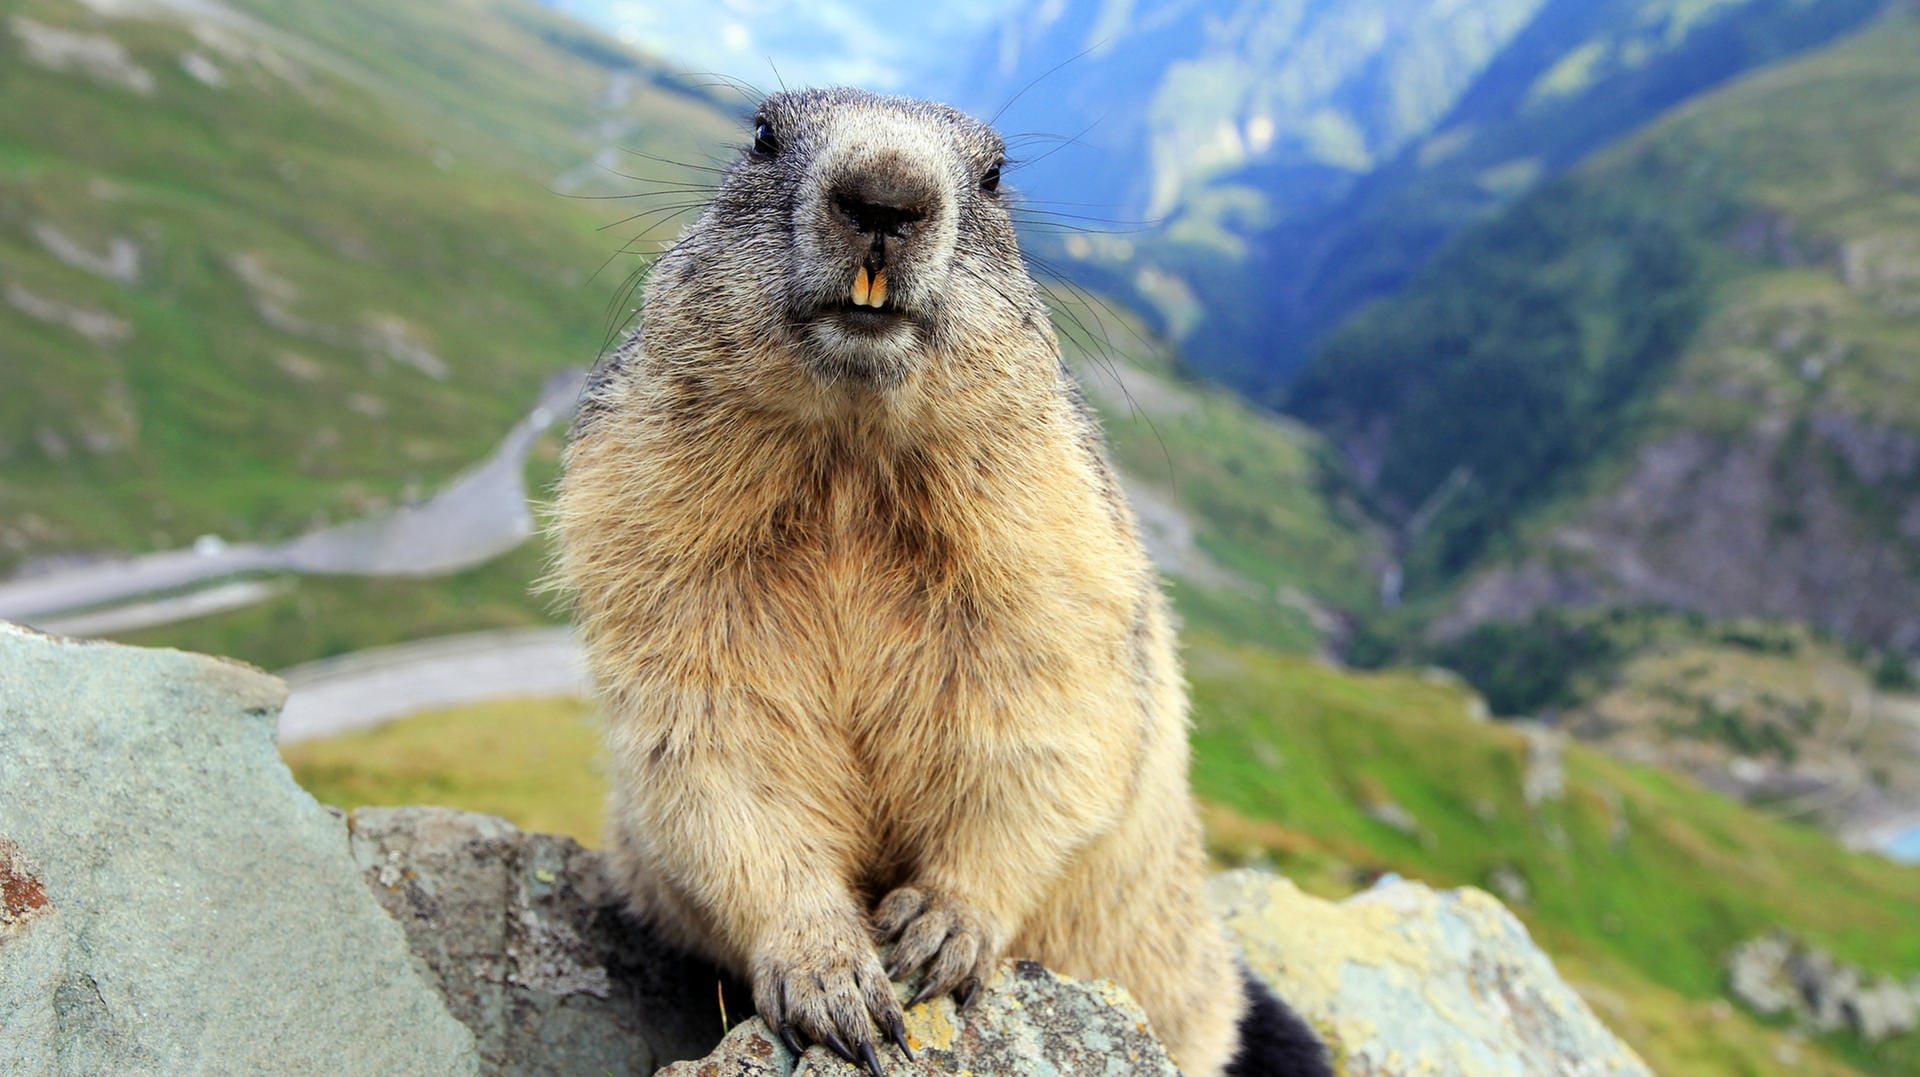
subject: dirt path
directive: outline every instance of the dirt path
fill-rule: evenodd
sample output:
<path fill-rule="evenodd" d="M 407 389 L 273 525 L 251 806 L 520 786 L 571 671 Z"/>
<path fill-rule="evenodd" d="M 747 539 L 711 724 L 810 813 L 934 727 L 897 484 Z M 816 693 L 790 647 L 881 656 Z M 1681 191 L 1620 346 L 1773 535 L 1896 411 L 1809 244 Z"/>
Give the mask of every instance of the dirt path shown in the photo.
<path fill-rule="evenodd" d="M 291 692 L 278 724 L 280 742 L 289 743 L 374 727 L 420 711 L 504 699 L 590 695 L 591 685 L 583 653 L 569 627 L 505 630 L 457 635 L 362 651 L 298 666 L 282 672 Z"/>

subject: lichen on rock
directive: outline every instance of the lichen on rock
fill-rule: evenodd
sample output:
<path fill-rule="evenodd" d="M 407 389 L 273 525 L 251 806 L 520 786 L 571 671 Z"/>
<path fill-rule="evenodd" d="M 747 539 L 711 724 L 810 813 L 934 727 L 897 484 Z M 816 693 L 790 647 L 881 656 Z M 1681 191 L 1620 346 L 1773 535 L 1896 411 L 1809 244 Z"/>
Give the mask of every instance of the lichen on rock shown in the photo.
<path fill-rule="evenodd" d="M 1033 1074 L 1051 1077 L 1178 1077 L 1179 1070 L 1152 1033 L 1145 1015 L 1124 988 L 1110 981 L 1077 981 L 1055 974 L 1033 961 L 1006 961 L 967 1011 L 958 1011 L 950 996 L 930 1001 L 906 1012 L 907 1039 L 917 1058 L 910 1061 L 890 1046 L 883 1051 L 887 1072 L 896 1076 L 945 1074 L 1013 1075 Z M 798 1072 L 819 1077 L 864 1077 L 866 1070 L 838 1058 L 822 1046 L 808 1049 L 803 1066 L 757 1017 L 735 1028 L 709 1056 L 668 1066 L 658 1077 L 781 1077 Z M 906 988 L 896 987 L 904 1001 Z"/>
<path fill-rule="evenodd" d="M 30 922 L 53 912 L 43 883 L 16 843 L 0 834 L 0 939 L 23 932 Z"/>
<path fill-rule="evenodd" d="M 1438 892 L 1416 882 L 1393 879 L 1340 903 L 1310 897 L 1284 878 L 1242 869 L 1215 877 L 1209 894 L 1253 970 L 1331 1040 L 1348 1077 L 1416 1073 L 1527 1077 L 1531 1075 L 1651 1075 L 1645 1064 L 1610 1032 L 1557 973 L 1517 919 L 1489 894 L 1470 888 Z"/>

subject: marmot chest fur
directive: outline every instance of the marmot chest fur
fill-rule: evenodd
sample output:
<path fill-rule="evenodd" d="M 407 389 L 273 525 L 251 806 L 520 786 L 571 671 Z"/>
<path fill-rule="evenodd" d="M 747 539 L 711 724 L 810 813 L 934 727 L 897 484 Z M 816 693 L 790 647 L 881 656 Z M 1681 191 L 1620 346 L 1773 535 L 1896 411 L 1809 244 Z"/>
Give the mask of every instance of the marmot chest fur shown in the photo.
<path fill-rule="evenodd" d="M 569 449 L 557 512 L 561 575 L 572 591 L 606 712 L 614 771 L 608 842 L 619 881 L 639 914 L 749 979 L 760 1015 L 796 1047 L 815 1041 L 879 1070 L 878 1042 L 904 1037 L 892 979 L 918 983 L 911 1005 L 949 991 L 966 1001 L 1004 957 L 1032 958 L 1073 976 L 1115 978 L 1130 989 L 1188 1075 L 1270 1072 L 1235 1050 L 1252 1018 L 1228 945 L 1204 902 L 1202 842 L 1187 783 L 1186 707 L 1166 604 L 1090 415 L 1062 364 L 1045 308 L 1023 263 L 999 179 L 1006 148 L 993 130 L 941 105 L 835 90 L 783 93 L 762 101 L 751 139 L 703 215 L 652 269 L 639 330 L 598 371 Z M 1292 1025 L 1301 1072 L 1323 1072 L 1312 1037 Z"/>

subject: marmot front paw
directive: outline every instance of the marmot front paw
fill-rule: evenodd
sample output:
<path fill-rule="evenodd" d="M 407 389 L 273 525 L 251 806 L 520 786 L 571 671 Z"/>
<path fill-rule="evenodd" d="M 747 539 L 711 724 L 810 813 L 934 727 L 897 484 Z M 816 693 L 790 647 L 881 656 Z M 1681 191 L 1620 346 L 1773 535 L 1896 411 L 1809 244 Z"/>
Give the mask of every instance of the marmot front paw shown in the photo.
<path fill-rule="evenodd" d="M 879 903 L 873 914 L 875 940 L 883 943 L 895 941 L 887 976 L 899 981 L 925 965 L 927 978 L 907 1005 L 911 1006 L 952 991 L 961 1007 L 969 1005 L 997 962 L 1002 941 L 992 922 L 970 904 L 941 892 L 907 886 L 895 890 Z"/>
<path fill-rule="evenodd" d="M 794 934 L 753 962 L 753 993 L 758 1013 L 798 1057 L 810 1042 L 824 1045 L 852 1064 L 863 1064 L 876 1077 L 885 1075 L 875 1049 L 877 1029 L 911 1057 L 902 1012 L 872 945 L 850 926 L 846 930 L 814 934 Z"/>

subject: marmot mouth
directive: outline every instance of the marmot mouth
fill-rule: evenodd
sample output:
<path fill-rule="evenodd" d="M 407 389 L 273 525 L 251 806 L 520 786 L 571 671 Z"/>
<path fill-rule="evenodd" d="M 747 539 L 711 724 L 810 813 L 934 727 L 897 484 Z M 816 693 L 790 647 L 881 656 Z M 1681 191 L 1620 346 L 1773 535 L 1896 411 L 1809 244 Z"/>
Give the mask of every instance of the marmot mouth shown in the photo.
<path fill-rule="evenodd" d="M 896 307 L 888 306 L 859 305 L 849 299 L 824 305 L 819 311 L 819 316 L 830 318 L 843 329 L 865 335 L 879 335 L 890 331 L 897 325 L 909 320 L 907 315 Z"/>
<path fill-rule="evenodd" d="M 845 330 L 867 336 L 885 334 L 903 318 L 899 307 L 888 303 L 889 280 L 885 268 L 870 268 L 865 264 L 859 264 L 856 269 L 848 294 L 837 301 L 824 304 L 819 312 L 832 318 L 836 324 Z"/>
<path fill-rule="evenodd" d="M 824 321 L 854 336 L 888 336 L 900 329 L 921 321 L 893 304 L 857 303 L 851 297 L 830 303 L 822 303 L 813 309 L 806 321 Z"/>
<path fill-rule="evenodd" d="M 802 319 L 800 356 L 817 376 L 830 383 L 886 388 L 899 385 L 924 345 L 927 331 L 920 318 L 897 306 L 858 305 L 847 299 L 816 305 Z"/>

